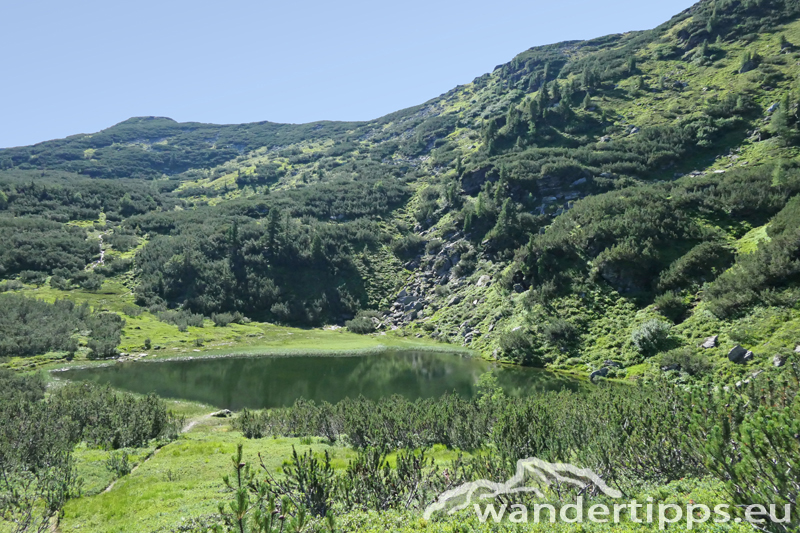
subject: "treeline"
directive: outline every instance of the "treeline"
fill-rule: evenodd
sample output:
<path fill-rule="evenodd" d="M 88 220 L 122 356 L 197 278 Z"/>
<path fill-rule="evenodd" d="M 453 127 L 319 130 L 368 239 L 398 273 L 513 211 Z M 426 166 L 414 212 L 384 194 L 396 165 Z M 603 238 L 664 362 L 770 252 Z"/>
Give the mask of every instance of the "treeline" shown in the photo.
<path fill-rule="evenodd" d="M 0 368 L 0 522 L 13 525 L 15 531 L 43 531 L 50 527 L 51 518 L 59 514 L 68 499 L 79 495 L 80 485 L 72 456 L 73 447 L 81 441 L 102 449 L 143 446 L 153 439 L 172 440 L 176 438 L 184 421 L 167 411 L 165 402 L 152 395 L 142 398 L 89 384 L 67 385 L 57 389 L 45 400 L 45 384 L 41 376 L 16 374 Z"/>
<path fill-rule="evenodd" d="M 89 357 L 102 358 L 116 355 L 116 349 L 120 342 L 124 321 L 117 313 L 92 311 L 87 303 L 77 304 L 69 300 L 56 300 L 53 304 L 15 294 L 0 294 L 0 329 L 4 333 L 0 339 L 0 357 L 27 357 L 54 351 L 74 354 L 78 349 L 82 331 L 89 331 L 88 338 L 84 339 L 90 350 Z"/>
<path fill-rule="evenodd" d="M 209 316 L 214 313 L 238 312 L 279 321 L 318 324 L 324 320 L 340 320 L 343 314 L 348 317 L 368 303 L 364 284 L 353 257 L 367 248 L 374 248 L 386 240 L 378 224 L 368 217 L 387 212 L 407 196 L 407 187 L 401 182 L 391 179 L 340 180 L 313 184 L 297 190 L 274 193 L 261 199 L 232 201 L 220 206 L 173 212 L 155 212 L 127 219 L 123 227 L 150 234 L 151 239 L 136 256 L 135 265 L 140 282 L 135 290 L 140 306 L 181 305 L 187 310 Z"/>
<path fill-rule="evenodd" d="M 0 216 L 0 277 L 10 277 L 25 270 L 49 273 L 56 269 L 81 270 L 99 254 L 99 244 L 88 241 L 85 229 L 38 218 L 9 218 Z"/>
<path fill-rule="evenodd" d="M 121 180 L 109 181 L 93 180 L 71 174 L 56 172 L 15 172 L 0 173 L 0 214 L 17 217 L 26 216 L 38 216 L 59 222 L 67 222 L 73 220 L 96 220 L 102 211 L 108 221 L 119 221 L 126 217 L 160 209 L 170 209 L 179 202 L 168 198 L 167 193 L 179 184 L 175 182 L 146 183 L 139 180 Z"/>
<path fill-rule="evenodd" d="M 293 407 L 254 413 L 245 410 L 236 420 L 236 426 L 251 438 L 273 435 L 300 436 L 314 435 L 334 441 L 343 438 L 362 452 L 350 465 L 370 470 L 370 477 L 379 479 L 385 454 L 393 450 L 423 449 L 438 444 L 474 451 L 474 460 L 456 462 L 450 472 L 460 482 L 479 479 L 506 480 L 514 474 L 517 459 L 535 457 L 551 462 L 572 462 L 594 471 L 612 486 L 631 496 L 648 483 L 664 484 L 687 477 L 714 476 L 724 483 L 733 503 L 791 505 L 790 526 L 798 523 L 796 486 L 800 479 L 800 471 L 794 459 L 800 451 L 796 436 L 798 430 L 800 367 L 791 366 L 728 392 L 717 389 L 687 391 L 662 384 L 636 387 L 599 387 L 579 392 L 561 391 L 511 401 L 488 380 L 484 380 L 480 395 L 471 401 L 448 395 L 440 399 L 410 401 L 396 397 L 373 402 L 361 398 L 332 405 L 299 401 Z M 326 472 L 326 460 L 311 464 L 308 458 L 296 455 L 287 469 L 313 479 L 313 475 Z M 363 486 L 357 492 L 365 509 L 384 510 Z M 280 485 L 271 489 L 290 495 L 296 501 L 305 501 L 303 488 Z M 325 511 L 344 497 L 353 502 L 353 493 L 347 497 L 330 489 Z"/>

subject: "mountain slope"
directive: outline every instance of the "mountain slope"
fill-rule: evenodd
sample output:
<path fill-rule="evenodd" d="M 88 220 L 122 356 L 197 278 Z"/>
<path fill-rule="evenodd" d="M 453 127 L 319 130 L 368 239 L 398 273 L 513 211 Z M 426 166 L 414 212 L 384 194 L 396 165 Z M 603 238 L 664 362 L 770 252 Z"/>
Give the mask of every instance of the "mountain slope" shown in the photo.
<path fill-rule="evenodd" d="M 75 226 L 104 214 L 96 230 L 108 234 L 111 264 L 91 272 L 122 279 L 154 316 L 171 308 L 207 315 L 240 312 L 254 319 L 314 325 L 340 322 L 367 308 L 382 312 L 363 315 L 351 327 L 369 332 L 373 325 L 472 346 L 489 356 L 518 363 L 631 376 L 671 369 L 677 379 L 710 379 L 753 372 L 726 359 L 727 349 L 738 343 L 756 352 L 755 366 L 768 367 L 776 353 L 782 361 L 800 339 L 791 337 L 800 323 L 796 293 L 800 256 L 797 233 L 798 153 L 797 80 L 800 73 L 800 9 L 794 1 L 703 1 L 653 30 L 529 49 L 493 71 L 424 104 L 370 122 L 348 123 L 209 125 L 152 117 L 131 119 L 101 132 L 0 151 L 3 256 L 0 275 L 30 282 L 40 272 L 73 287 L 89 274 L 75 274 L 92 259 L 65 242 Z M 719 348 L 704 350 L 697 346 L 710 335 L 719 335 Z"/>

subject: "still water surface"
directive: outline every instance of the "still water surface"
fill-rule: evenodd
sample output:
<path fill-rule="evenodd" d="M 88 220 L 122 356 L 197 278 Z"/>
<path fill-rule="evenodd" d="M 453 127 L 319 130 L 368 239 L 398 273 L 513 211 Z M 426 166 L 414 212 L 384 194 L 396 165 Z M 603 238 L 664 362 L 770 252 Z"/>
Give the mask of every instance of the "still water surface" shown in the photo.
<path fill-rule="evenodd" d="M 278 407 L 291 405 L 300 398 L 333 403 L 342 399 L 362 395 L 373 400 L 396 393 L 411 399 L 437 397 L 449 392 L 471 398 L 477 391 L 477 381 L 482 374 L 492 370 L 508 394 L 519 396 L 546 390 L 577 389 L 579 382 L 540 370 L 521 368 L 503 368 L 480 360 L 449 353 L 405 351 L 387 351 L 379 354 L 346 357 L 312 356 L 187 359 L 159 362 L 127 362 L 107 366 L 73 369 L 59 373 L 59 377 L 74 380 L 87 380 L 138 393 L 155 393 L 161 397 L 191 400 L 229 409 Z"/>

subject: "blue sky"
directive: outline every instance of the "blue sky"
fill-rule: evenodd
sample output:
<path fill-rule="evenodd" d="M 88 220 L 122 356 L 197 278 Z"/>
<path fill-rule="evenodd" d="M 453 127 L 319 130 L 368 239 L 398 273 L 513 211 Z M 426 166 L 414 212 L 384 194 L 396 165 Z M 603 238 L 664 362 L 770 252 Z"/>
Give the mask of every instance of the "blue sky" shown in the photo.
<path fill-rule="evenodd" d="M 103 129 L 132 116 L 155 115 L 182 121 L 236 123 L 266 120 L 299 123 L 320 120 L 367 120 L 425 101 L 489 71 L 531 46 L 654 27 L 695 3 L 691 0 L 559 0 L 440 1 L 436 0 L 318 2 L 305 0 L 279 3 L 270 1 L 140 0 L 136 2 L 31 0 L 23 2 L 4 2 L 0 9 L 0 48 L 3 52 L 3 74 L 0 85 L 0 147 L 18 146 Z"/>

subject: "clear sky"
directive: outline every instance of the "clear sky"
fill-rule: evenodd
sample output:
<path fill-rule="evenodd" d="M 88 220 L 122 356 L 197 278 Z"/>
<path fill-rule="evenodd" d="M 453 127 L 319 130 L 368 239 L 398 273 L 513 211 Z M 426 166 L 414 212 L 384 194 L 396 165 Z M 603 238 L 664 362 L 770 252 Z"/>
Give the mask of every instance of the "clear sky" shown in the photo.
<path fill-rule="evenodd" d="M 264 120 L 298 123 L 320 120 L 367 120 L 423 102 L 493 69 L 531 46 L 655 27 L 693 4 L 694 0 L 476 0 L 337 1 L 173 0 L 103 1 L 7 0 L 0 4 L 2 71 L 0 82 L 0 147 L 25 145 L 78 133 L 95 132 L 133 116 L 156 115 L 183 121 L 238 123 Z"/>

